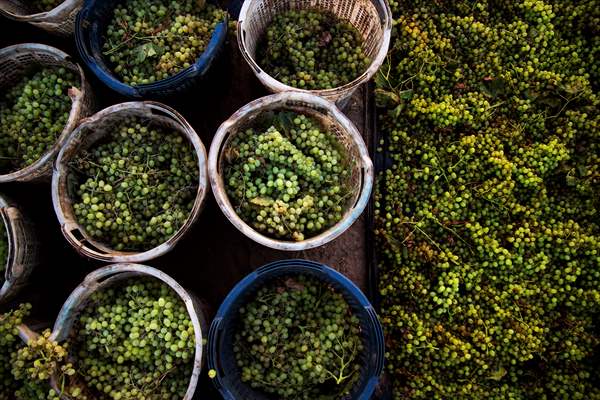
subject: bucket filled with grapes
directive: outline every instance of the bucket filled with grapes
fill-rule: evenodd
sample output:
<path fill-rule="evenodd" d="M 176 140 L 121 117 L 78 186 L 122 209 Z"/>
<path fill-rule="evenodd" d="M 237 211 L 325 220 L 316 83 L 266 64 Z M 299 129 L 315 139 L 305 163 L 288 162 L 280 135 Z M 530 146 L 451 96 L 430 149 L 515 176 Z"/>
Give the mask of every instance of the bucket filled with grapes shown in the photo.
<path fill-rule="evenodd" d="M 40 44 L 26 43 L 0 49 L 0 116 L 0 183 L 19 181 L 24 182 L 44 179 L 50 176 L 54 159 L 69 135 L 82 119 L 91 113 L 93 100 L 91 91 L 81 68 L 71 60 L 67 54 L 55 48 Z"/>
<path fill-rule="evenodd" d="M 224 399 L 267 400 L 275 399 L 326 400 L 370 400 L 383 368 L 384 356 L 384 341 L 382 327 L 372 307 L 364 295 L 350 280 L 331 268 L 314 262 L 302 260 L 286 260 L 262 267 L 241 281 L 230 293 L 219 309 L 210 329 L 208 361 L 209 373 Z"/>
<path fill-rule="evenodd" d="M 75 23 L 75 19 L 78 12 L 84 4 L 84 0 L 0 0 L 0 14 L 15 20 L 29 23 L 48 32 L 62 36 L 68 36 L 73 34 Z"/>
<path fill-rule="evenodd" d="M 359 217 L 368 203 L 373 184 L 373 166 L 363 139 L 351 121 L 333 104 L 322 98 L 306 93 L 288 92 L 265 97 L 248 104 L 221 125 L 212 143 L 209 156 L 209 172 L 212 188 L 220 208 L 233 225 L 249 238 L 270 248 L 288 251 L 298 251 L 322 246 L 344 233 Z"/>
<path fill-rule="evenodd" d="M 169 97 L 189 88 L 205 75 L 222 48 L 226 39 L 228 17 L 226 11 L 205 0 L 90 0 L 77 17 L 76 38 L 77 46 L 82 59 L 98 78 L 112 89 L 125 96 L 132 98 L 146 98 Z"/>
<path fill-rule="evenodd" d="M 133 264 L 115 264 L 97 270 L 88 275 L 82 284 L 74 290 L 61 309 L 49 340 L 66 348 L 71 368 L 73 372 L 69 378 L 69 385 L 57 386 L 61 393 L 68 394 L 75 390 L 80 394 L 77 399 L 102 399 L 113 400 L 134 399 L 157 400 L 167 399 L 192 400 L 204 362 L 204 346 L 208 326 L 201 302 L 169 276 L 151 267 Z"/>
<path fill-rule="evenodd" d="M 357 88 L 372 78 L 383 63 L 389 47 L 392 27 L 392 15 L 386 0 L 341 0 L 337 1 L 323 0 L 312 1 L 270 0 L 246 0 L 240 12 L 238 30 L 238 42 L 241 52 L 261 82 L 271 91 L 276 93 L 291 90 L 308 91 L 344 106 Z"/>
<path fill-rule="evenodd" d="M 28 219 L 23 215 L 21 211 L 14 203 L 4 196 L 0 194 L 0 304 L 14 297 L 22 288 L 27 282 L 38 261 L 38 247 L 33 228 Z"/>
<path fill-rule="evenodd" d="M 139 262 L 155 258 L 170 251 L 192 226 L 201 212 L 208 187 L 206 151 L 197 134 L 184 118 L 171 108 L 154 102 L 132 102 L 112 106 L 87 119 L 70 137 L 59 154 L 53 175 L 52 192 L 54 207 L 64 234 L 68 241 L 82 254 L 95 259 L 112 262 Z"/>

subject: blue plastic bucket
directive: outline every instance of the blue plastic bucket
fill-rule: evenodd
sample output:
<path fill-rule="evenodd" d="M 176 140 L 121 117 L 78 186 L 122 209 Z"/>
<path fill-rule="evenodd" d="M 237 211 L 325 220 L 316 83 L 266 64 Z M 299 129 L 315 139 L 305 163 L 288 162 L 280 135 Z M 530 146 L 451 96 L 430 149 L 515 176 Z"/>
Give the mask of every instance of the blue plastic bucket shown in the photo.
<path fill-rule="evenodd" d="M 171 77 L 152 83 L 133 86 L 123 83 L 112 71 L 107 64 L 102 52 L 103 37 L 113 16 L 115 6 L 124 0 L 88 0 L 77 16 L 75 27 L 75 38 L 78 51 L 84 63 L 103 83 L 113 90 L 130 98 L 161 98 L 170 97 L 181 93 L 193 86 L 197 81 L 205 75 L 223 47 L 227 36 L 228 23 L 227 16 L 223 22 L 218 24 L 204 53 L 196 60 L 195 64 Z"/>
<path fill-rule="evenodd" d="M 242 280 L 230 293 L 221 306 L 211 326 L 209 334 L 208 367 L 217 372 L 213 382 L 225 400 L 274 400 L 272 396 L 254 389 L 242 382 L 240 373 L 233 350 L 233 342 L 239 318 L 238 310 L 265 284 L 277 278 L 298 275 L 309 275 L 329 285 L 342 294 L 360 321 L 363 335 L 364 350 L 361 356 L 362 374 L 352 391 L 348 400 L 369 400 L 373 394 L 383 369 L 385 350 L 383 331 L 375 311 L 366 297 L 356 285 L 343 275 L 331 268 L 315 262 L 302 260 L 287 260 L 269 264 L 257 270 Z"/>

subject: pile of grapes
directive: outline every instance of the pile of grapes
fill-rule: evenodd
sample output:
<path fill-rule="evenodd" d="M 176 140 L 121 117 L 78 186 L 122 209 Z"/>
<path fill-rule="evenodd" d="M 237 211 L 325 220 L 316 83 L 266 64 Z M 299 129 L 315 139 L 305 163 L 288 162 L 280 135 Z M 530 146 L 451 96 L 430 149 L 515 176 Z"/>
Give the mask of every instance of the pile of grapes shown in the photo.
<path fill-rule="evenodd" d="M 29 315 L 30 305 L 21 305 L 19 308 L 14 310 L 0 315 L 0 400 L 10 400 L 14 398 L 15 391 L 19 388 L 17 383 L 11 372 L 11 356 L 22 346 L 22 342 L 18 335 L 18 331 L 17 326 L 21 324 L 24 318 Z"/>
<path fill-rule="evenodd" d="M 238 133 L 232 140 L 224 154 L 226 164 L 224 175 L 227 192 L 237 212 L 243 220 L 262 233 L 281 239 L 299 241 L 315 236 L 340 221 L 352 193 L 351 178 L 353 161 L 348 159 L 336 137 L 324 129 L 319 122 L 304 115 L 290 112 L 278 112 L 273 115 L 269 114 L 254 127 Z"/>
<path fill-rule="evenodd" d="M 4 283 L 6 270 L 8 259 L 8 251 L 9 245 L 6 227 L 4 223 L 0 217 L 0 287 Z"/>
<path fill-rule="evenodd" d="M 163 0 L 127 0 L 115 8 L 113 20 L 108 26 L 103 47 L 105 57 L 109 60 L 113 67 L 113 71 L 126 83 L 132 86 L 151 83 L 168 78 L 193 65 L 206 48 L 217 25 L 226 19 L 226 12 L 202 0 L 167 1 Z"/>
<path fill-rule="evenodd" d="M 36 161 L 53 146 L 67 124 L 72 104 L 68 92 L 70 88 L 78 86 L 79 80 L 73 72 L 64 68 L 50 67 L 45 68 L 25 76 L 3 94 L 0 100 L 0 174 L 10 173 L 28 166 Z"/>
<path fill-rule="evenodd" d="M 95 145 L 79 154 L 71 163 L 71 167 L 77 174 L 79 180 L 73 200 L 73 206 L 78 222 L 93 239 L 111 246 L 118 251 L 145 251 L 160 245 L 173 236 L 186 221 L 193 206 L 198 188 L 199 172 L 197 156 L 191 144 L 180 132 L 152 125 L 139 117 L 128 117 L 117 129 Z"/>
<path fill-rule="evenodd" d="M 391 165 L 381 174 L 376 197 L 376 231 L 381 272 L 382 320 L 385 326 L 388 348 L 387 367 L 394 385 L 394 399 L 570 399 L 600 399 L 600 334 L 598 328 L 600 309 L 600 99 L 598 95 L 600 72 L 600 2 L 555 0 L 467 1 L 394 0 L 391 4 L 396 15 L 394 41 L 388 61 L 376 79 L 383 143 Z"/>
<path fill-rule="evenodd" d="M 332 89 L 354 81 L 368 68 L 370 61 L 363 48 L 361 35 L 351 24 L 330 13 L 308 10 L 288 11 L 275 16 L 258 46 L 257 57 L 260 66 L 272 77 L 287 85 L 302 89 L 313 90 Z"/>
<path fill-rule="evenodd" d="M 78 317 L 70 344 L 75 366 L 87 388 L 93 393 L 92 398 L 161 400 L 184 398 L 193 369 L 195 350 L 195 339 L 194 328 L 184 303 L 168 286 L 160 282 L 136 278 L 121 286 L 105 289 L 93 294 L 87 306 Z"/>
<path fill-rule="evenodd" d="M 234 349 L 242 380 L 253 388 L 274 395 L 280 399 L 336 399 L 346 398 L 360 375 L 361 366 L 358 357 L 363 348 L 359 321 L 342 296 L 327 285 L 311 277 L 301 275 L 275 281 L 260 289 L 255 296 L 240 311 L 240 324 L 235 338 Z"/>

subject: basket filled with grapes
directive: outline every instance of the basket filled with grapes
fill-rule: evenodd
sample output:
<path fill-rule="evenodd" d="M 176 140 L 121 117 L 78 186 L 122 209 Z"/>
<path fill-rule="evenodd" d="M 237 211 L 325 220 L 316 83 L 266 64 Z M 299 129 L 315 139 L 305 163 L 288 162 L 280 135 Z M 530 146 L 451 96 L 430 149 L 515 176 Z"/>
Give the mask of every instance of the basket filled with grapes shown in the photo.
<path fill-rule="evenodd" d="M 76 15 L 84 4 L 84 0 L 0 0 L 0 14 L 15 20 L 29 23 L 48 32 L 62 36 L 68 36 L 72 35 L 74 31 Z"/>
<path fill-rule="evenodd" d="M 53 47 L 34 43 L 26 43 L 0 49 L 0 130 L 0 183 L 19 181 L 23 182 L 46 179 L 50 176 L 53 162 L 60 148 L 68 136 L 84 117 L 91 113 L 93 104 L 92 93 L 81 68 L 70 60 L 69 55 Z"/>
<path fill-rule="evenodd" d="M 129 264 L 115 264 L 97 270 L 88 275 L 65 302 L 56 320 L 50 341 L 67 346 L 74 377 L 89 399 L 144 399 L 148 400 L 171 399 L 192 400 L 204 364 L 205 356 L 204 345 L 208 327 L 202 302 L 163 272 L 143 265 Z"/>
<path fill-rule="evenodd" d="M 286 260 L 264 266 L 241 281 L 230 293 L 219 309 L 210 329 L 208 361 L 209 373 L 224 399 L 269 400 L 303 399 L 308 400 L 370 399 L 383 368 L 384 354 L 384 341 L 382 328 L 375 312 L 363 293 L 347 278 L 331 268 L 318 263 L 302 260 Z"/>
<path fill-rule="evenodd" d="M 208 187 L 206 151 L 197 134 L 184 118 L 171 108 L 154 102 L 131 102 L 112 106 L 87 119 L 70 137 L 58 156 L 53 176 L 52 193 L 54 207 L 64 234 L 68 241 L 82 254 L 95 259 L 112 262 L 140 262 L 155 258 L 169 252 L 189 230 L 201 213 Z"/>
<path fill-rule="evenodd" d="M 20 209 L 13 202 L 3 195 L 0 195 L 0 304 L 4 303 L 14 297 L 27 283 L 28 279 L 38 262 L 39 256 L 38 245 L 31 222 L 25 217 Z"/>
<path fill-rule="evenodd" d="M 258 78 L 269 90 L 275 93 L 291 90 L 308 91 L 344 106 L 357 88 L 372 78 L 382 64 L 389 48 L 392 26 L 392 18 L 390 8 L 385 0 L 336 1 L 324 0 L 311 1 L 271 0 L 246 0 L 243 5 L 239 16 L 238 39 L 240 50 Z"/>
<path fill-rule="evenodd" d="M 205 75 L 222 48 L 226 39 L 228 14 L 215 4 L 201 0 L 90 0 L 77 17 L 76 41 L 79 52 L 85 63 L 98 78 L 114 91 L 131 98 L 161 98 L 173 96 L 192 87 Z"/>
<path fill-rule="evenodd" d="M 322 98 L 306 93 L 288 92 L 265 97 L 248 104 L 221 125 L 212 143 L 209 158 L 209 174 L 213 192 L 222 211 L 234 226 L 251 239 L 265 246 L 280 250 L 299 251 L 322 246 L 344 233 L 361 215 L 368 202 L 373 184 L 373 168 L 365 143 L 354 125 L 336 106 Z"/>

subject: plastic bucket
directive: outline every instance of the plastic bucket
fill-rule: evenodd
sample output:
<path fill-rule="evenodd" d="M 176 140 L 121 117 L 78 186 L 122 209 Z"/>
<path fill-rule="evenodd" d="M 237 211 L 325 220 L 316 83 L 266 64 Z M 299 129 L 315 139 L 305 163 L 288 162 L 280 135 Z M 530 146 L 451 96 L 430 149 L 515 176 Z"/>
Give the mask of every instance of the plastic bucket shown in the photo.
<path fill-rule="evenodd" d="M 172 278 L 163 272 L 148 266 L 133 264 L 116 264 L 101 268 L 89 274 L 79 286 L 74 290 L 61 309 L 54 326 L 51 339 L 59 343 L 67 341 L 72 333 L 74 325 L 80 312 L 86 307 L 88 299 L 95 292 L 120 283 L 131 278 L 142 277 L 148 277 L 156 279 L 169 286 L 184 302 L 195 331 L 195 350 L 194 363 L 187 392 L 183 400 L 191 400 L 195 392 L 205 360 L 205 355 L 203 342 L 208 326 L 205 312 L 201 302 Z"/>
<path fill-rule="evenodd" d="M 119 80 L 106 63 L 102 52 L 103 36 L 113 15 L 115 6 L 124 0 L 89 0 L 77 16 L 75 32 L 76 45 L 82 59 L 88 68 L 106 85 L 111 89 L 127 97 L 136 99 L 149 98 L 161 98 L 174 96 L 190 88 L 206 74 L 224 46 L 227 35 L 228 23 L 227 18 L 217 26 L 207 47 L 193 65 L 168 78 L 154 83 L 131 86 Z"/>
<path fill-rule="evenodd" d="M 369 81 L 377 72 L 385 60 L 390 44 L 393 20 L 391 10 L 386 0 L 246 0 L 240 12 L 237 36 L 241 52 L 257 77 L 266 88 L 274 93 L 283 92 L 291 90 L 315 94 L 336 103 L 339 107 L 344 107 L 350 98 L 359 86 Z M 327 11 L 352 24 L 361 34 L 366 55 L 372 60 L 370 65 L 364 73 L 353 81 L 347 84 L 333 89 L 308 91 L 295 88 L 282 83 L 262 69 L 255 58 L 258 44 L 275 15 L 291 10 L 307 10 L 305 9 Z"/>
<path fill-rule="evenodd" d="M 0 50 L 0 89 L 5 91 L 32 68 L 48 66 L 64 67 L 76 73 L 79 77 L 80 87 L 70 91 L 72 106 L 67 124 L 54 144 L 42 157 L 32 164 L 19 170 L 6 174 L 0 174 L 0 183 L 11 182 L 25 182 L 39 180 L 47 178 L 51 175 L 53 162 L 57 154 L 69 135 L 84 117 L 88 116 L 93 111 L 93 94 L 82 69 L 78 64 L 74 63 L 69 55 L 53 47 L 35 43 L 26 43 L 6 47 Z"/>
<path fill-rule="evenodd" d="M 39 12 L 32 10 L 31 1 L 11 0 L 0 0 L 0 14 L 15 20 L 29 23 L 35 26 L 57 35 L 66 36 L 73 34 L 76 16 L 78 12 L 84 3 L 84 0 L 66 0 L 51 10 L 44 12 Z"/>
<path fill-rule="evenodd" d="M 8 244 L 8 255 L 7 260 L 0 260 L 0 262 L 6 262 L 6 266 L 5 275 L 0 283 L 0 304 L 5 302 L 13 297 L 27 284 L 27 280 L 38 263 L 39 257 L 38 241 L 35 238 L 33 226 L 25 217 L 17 206 L 5 197 L 0 194 L 0 229 L 6 229 Z"/>
<path fill-rule="evenodd" d="M 206 150 L 196 132 L 182 116 L 170 107 L 154 102 L 130 102 L 112 106 L 101 111 L 86 120 L 73 132 L 60 152 L 55 165 L 52 182 L 52 197 L 55 211 L 64 235 L 69 243 L 80 253 L 88 257 L 107 262 L 141 262 L 153 259 L 170 252 L 191 228 L 198 218 L 203 207 L 207 192 L 209 188 L 207 174 Z M 197 156 L 199 173 L 198 186 L 195 202 L 187 220 L 174 235 L 164 243 L 152 249 L 141 252 L 129 252 L 117 251 L 91 238 L 77 221 L 72 205 L 70 195 L 73 173 L 69 164 L 82 150 L 91 147 L 102 138 L 112 133 L 125 117 L 137 116 L 158 125 L 179 131 L 192 145 Z"/>
<path fill-rule="evenodd" d="M 287 260 L 266 265 L 249 275 L 236 285 L 223 302 L 211 326 L 209 336 L 208 367 L 217 372 L 213 382 L 225 400 L 272 400 L 273 398 L 255 390 L 241 381 L 241 376 L 233 350 L 233 341 L 239 316 L 238 310 L 266 283 L 276 278 L 301 274 L 308 275 L 330 285 L 344 296 L 362 326 L 364 349 L 361 359 L 363 365 L 361 377 L 353 389 L 350 399 L 357 400 L 370 400 L 383 370 L 385 351 L 383 331 L 374 309 L 360 289 L 345 276 L 327 266 L 314 262 L 302 260 Z"/>
<path fill-rule="evenodd" d="M 335 105 L 324 99 L 308 93 L 286 92 L 261 98 L 250 103 L 239 110 L 220 126 L 212 142 L 209 155 L 209 174 L 212 188 L 218 204 L 224 214 L 239 231 L 256 242 L 274 249 L 286 251 L 301 251 L 321 246 L 335 239 L 348 230 L 361 215 L 369 201 L 374 182 L 373 165 L 363 139 L 355 126 Z M 352 172 L 353 194 L 340 221 L 321 234 L 298 242 L 273 239 L 258 232 L 240 218 L 237 214 L 227 195 L 223 174 L 225 163 L 224 155 L 233 137 L 261 114 L 265 112 L 282 110 L 293 111 L 304 114 L 319 121 L 328 131 L 335 135 L 347 152 L 350 159 L 355 160 L 355 165 Z"/>

